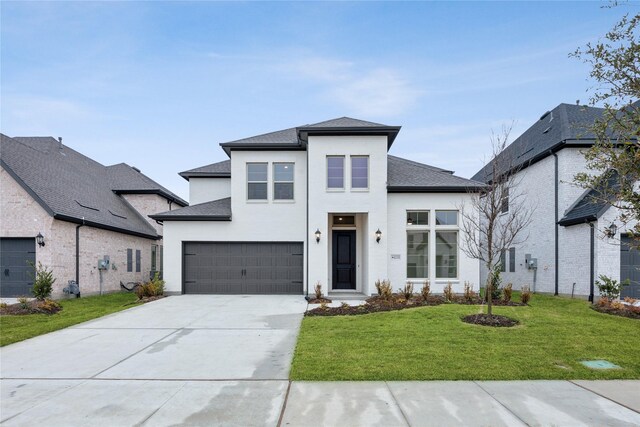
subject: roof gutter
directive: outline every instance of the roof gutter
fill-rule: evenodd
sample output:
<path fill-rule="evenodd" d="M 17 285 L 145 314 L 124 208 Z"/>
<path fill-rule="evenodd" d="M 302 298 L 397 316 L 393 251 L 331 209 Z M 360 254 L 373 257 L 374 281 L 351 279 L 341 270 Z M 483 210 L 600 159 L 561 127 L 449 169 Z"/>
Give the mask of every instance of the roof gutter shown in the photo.
<path fill-rule="evenodd" d="M 461 193 L 480 192 L 486 188 L 486 186 L 480 185 L 476 187 L 445 186 L 435 187 L 436 186 L 429 187 L 421 186 L 423 187 L 413 186 L 387 186 L 387 193 Z"/>
<path fill-rule="evenodd" d="M 80 219 L 66 215 L 62 214 L 54 214 L 52 218 L 59 220 L 73 223 L 80 224 L 92 227 L 121 233 L 145 238 L 153 240 L 157 240 L 162 239 L 162 236 L 155 235 L 151 235 L 143 233 L 111 226 L 90 221 L 86 221 L 84 218 Z"/>

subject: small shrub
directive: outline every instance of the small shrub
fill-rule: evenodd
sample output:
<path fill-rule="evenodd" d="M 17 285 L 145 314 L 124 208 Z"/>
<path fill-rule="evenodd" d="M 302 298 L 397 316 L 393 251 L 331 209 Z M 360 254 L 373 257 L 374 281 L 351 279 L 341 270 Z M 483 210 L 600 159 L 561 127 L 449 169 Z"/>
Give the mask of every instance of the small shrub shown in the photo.
<path fill-rule="evenodd" d="M 464 296 L 465 300 L 469 301 L 473 301 L 476 297 L 476 293 L 473 291 L 473 287 L 469 282 L 465 281 L 464 286 Z"/>
<path fill-rule="evenodd" d="M 413 289 L 414 291 L 413 285 L 411 282 L 407 281 L 404 287 L 399 289 L 399 292 L 407 301 L 411 299 L 413 295 Z"/>
<path fill-rule="evenodd" d="M 622 303 L 622 302 L 618 300 L 614 300 L 610 302 L 609 306 L 611 309 L 618 310 L 624 310 L 627 306 Z"/>
<path fill-rule="evenodd" d="M 512 297 L 512 287 L 513 287 L 512 283 L 508 283 L 503 289 L 503 300 L 506 302 L 510 302 Z"/>
<path fill-rule="evenodd" d="M 449 283 L 444 287 L 443 291 L 444 297 L 447 302 L 452 302 L 454 297 L 454 293 L 453 291 L 451 282 L 447 282 Z"/>
<path fill-rule="evenodd" d="M 325 302 L 321 302 L 319 308 L 323 310 L 329 309 L 328 308 L 328 304 Z"/>
<path fill-rule="evenodd" d="M 346 302 L 342 302 L 340 306 L 343 309 L 349 309 L 350 307 L 350 305 Z"/>
<path fill-rule="evenodd" d="M 378 282 L 376 282 L 376 287 L 379 288 L 379 294 L 380 298 L 386 300 L 390 300 L 392 297 L 392 289 L 391 282 L 388 280 L 382 280 L 378 286 Z"/>
<path fill-rule="evenodd" d="M 604 307 L 605 307 L 609 306 L 610 302 L 610 300 L 609 299 L 605 297 L 600 297 L 597 302 L 597 306 Z"/>
<path fill-rule="evenodd" d="M 26 297 L 23 296 L 18 298 L 18 303 L 19 303 L 21 308 L 26 310 L 27 309 L 29 308 L 29 299 Z"/>
<path fill-rule="evenodd" d="M 424 301 L 428 301 L 427 300 L 431 292 L 429 280 L 425 280 L 421 289 L 421 295 Z"/>
<path fill-rule="evenodd" d="M 522 303 L 527 305 L 531 298 L 531 293 L 529 285 L 523 285 L 521 291 L 520 298 Z"/>
<path fill-rule="evenodd" d="M 322 297 L 322 286 L 320 281 L 319 281 L 315 284 L 314 288 L 315 296 L 316 299 L 321 299 Z"/>
<path fill-rule="evenodd" d="M 633 298 L 629 297 L 625 297 L 624 300 L 626 302 L 630 304 L 634 304 L 637 300 Z"/>
<path fill-rule="evenodd" d="M 60 304 L 55 301 L 50 299 L 47 299 L 43 301 L 38 305 L 38 309 L 47 313 L 54 313 L 60 310 L 61 308 Z"/>
<path fill-rule="evenodd" d="M 382 294 L 381 288 L 382 282 L 379 278 L 377 281 L 376 279 L 375 285 L 378 295 L 379 296 L 383 295 Z"/>
<path fill-rule="evenodd" d="M 491 292 L 491 296 L 492 300 L 499 300 L 502 295 L 502 290 L 500 287 L 502 281 L 501 277 L 500 264 L 497 264 L 493 269 L 490 275 Z"/>
<path fill-rule="evenodd" d="M 611 300 L 616 299 L 620 296 L 621 291 L 623 287 L 629 285 L 629 281 L 619 282 L 605 275 L 600 275 L 598 281 L 597 279 L 595 283 L 601 295 Z"/>
<path fill-rule="evenodd" d="M 8 304 L 4 302 L 0 302 L 0 309 L 4 309 L 8 307 Z"/>
<path fill-rule="evenodd" d="M 135 291 L 139 299 L 149 297 L 162 296 L 164 293 L 164 288 L 165 282 L 159 278 L 159 273 L 156 273 L 153 279 L 148 282 L 142 284 L 137 287 Z"/>
<path fill-rule="evenodd" d="M 43 301 L 51 296 L 53 285 L 56 280 L 53 276 L 53 271 L 49 269 L 40 262 L 36 266 L 32 263 L 29 264 L 34 268 L 34 272 L 32 276 L 34 280 L 34 283 L 32 287 L 32 293 L 35 298 L 40 301 Z"/>

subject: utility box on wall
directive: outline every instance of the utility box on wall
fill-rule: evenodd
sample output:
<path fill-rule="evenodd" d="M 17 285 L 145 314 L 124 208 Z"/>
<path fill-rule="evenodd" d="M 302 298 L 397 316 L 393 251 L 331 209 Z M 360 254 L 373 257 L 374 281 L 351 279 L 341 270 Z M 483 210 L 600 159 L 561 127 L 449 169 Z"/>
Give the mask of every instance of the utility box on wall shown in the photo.
<path fill-rule="evenodd" d="M 109 256 L 105 255 L 102 259 L 98 259 L 98 270 L 108 270 L 110 265 L 110 261 Z"/>

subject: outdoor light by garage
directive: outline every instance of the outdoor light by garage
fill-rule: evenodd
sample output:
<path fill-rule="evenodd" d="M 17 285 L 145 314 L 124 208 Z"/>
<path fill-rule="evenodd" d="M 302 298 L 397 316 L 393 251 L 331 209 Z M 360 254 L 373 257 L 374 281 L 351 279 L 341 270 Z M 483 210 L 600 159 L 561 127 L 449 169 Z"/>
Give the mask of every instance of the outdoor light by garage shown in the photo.
<path fill-rule="evenodd" d="M 320 242 L 321 234 L 320 230 L 318 228 L 315 233 L 316 242 L 318 243 Z"/>
<path fill-rule="evenodd" d="M 37 236 L 36 235 L 36 240 L 37 244 L 41 247 L 45 246 L 44 236 L 39 232 Z"/>
<path fill-rule="evenodd" d="M 375 233 L 376 238 L 376 242 L 379 243 L 381 239 L 382 233 L 379 228 L 378 229 Z"/>
<path fill-rule="evenodd" d="M 612 238 L 616 235 L 617 231 L 617 227 L 615 223 L 611 223 L 610 226 L 605 228 L 605 235 L 610 238 Z"/>

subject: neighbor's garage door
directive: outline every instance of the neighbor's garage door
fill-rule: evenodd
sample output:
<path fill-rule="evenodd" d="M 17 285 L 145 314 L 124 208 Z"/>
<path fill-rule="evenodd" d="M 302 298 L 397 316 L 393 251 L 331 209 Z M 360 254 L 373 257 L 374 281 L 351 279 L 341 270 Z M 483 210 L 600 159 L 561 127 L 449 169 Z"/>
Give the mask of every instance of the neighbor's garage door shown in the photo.
<path fill-rule="evenodd" d="M 183 267 L 184 293 L 191 294 L 303 294 L 303 243 L 263 242 L 218 242 L 214 243 L 190 242 L 183 245 Z"/>
<path fill-rule="evenodd" d="M 29 263 L 35 263 L 35 238 L 0 238 L 0 296 L 5 298 L 10 297 L 31 296 L 31 288 L 33 284 L 33 269 Z"/>
<path fill-rule="evenodd" d="M 631 238 L 623 235 L 621 239 L 621 282 L 629 278 L 630 284 L 629 286 L 624 286 L 621 293 L 621 298 L 628 297 L 639 299 L 640 297 L 640 250 L 630 248 Z"/>

